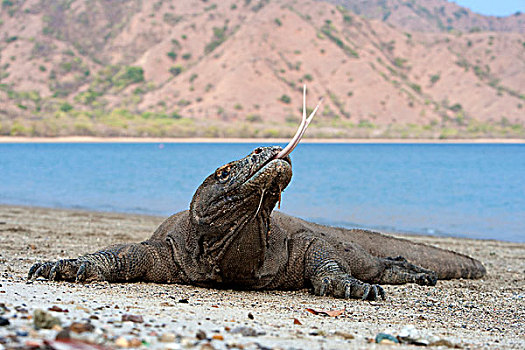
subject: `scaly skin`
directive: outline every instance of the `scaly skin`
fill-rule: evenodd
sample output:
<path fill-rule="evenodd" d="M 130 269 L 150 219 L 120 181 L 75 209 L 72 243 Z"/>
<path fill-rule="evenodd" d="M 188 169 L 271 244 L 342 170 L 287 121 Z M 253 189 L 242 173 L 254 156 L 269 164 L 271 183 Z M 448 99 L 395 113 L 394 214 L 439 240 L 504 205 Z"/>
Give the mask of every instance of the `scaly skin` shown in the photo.
<path fill-rule="evenodd" d="M 189 210 L 175 214 L 162 223 L 150 238 L 144 242 L 111 246 L 100 251 L 77 258 L 34 264 L 27 275 L 29 279 L 43 277 L 52 280 L 73 280 L 78 282 L 101 281 L 146 281 L 162 283 L 178 283 L 214 287 L 227 287 L 241 289 L 279 289 L 286 290 L 310 287 L 316 295 L 374 300 L 386 296 L 380 284 L 416 283 L 422 285 L 435 285 L 438 278 L 479 278 L 485 274 L 485 269 L 479 261 L 457 253 L 364 230 L 351 230 L 314 224 L 278 212 L 272 213 L 281 193 L 290 182 L 292 175 L 291 158 L 274 159 L 281 147 L 258 148 L 245 158 L 222 166 L 206 179 L 195 193 Z"/>

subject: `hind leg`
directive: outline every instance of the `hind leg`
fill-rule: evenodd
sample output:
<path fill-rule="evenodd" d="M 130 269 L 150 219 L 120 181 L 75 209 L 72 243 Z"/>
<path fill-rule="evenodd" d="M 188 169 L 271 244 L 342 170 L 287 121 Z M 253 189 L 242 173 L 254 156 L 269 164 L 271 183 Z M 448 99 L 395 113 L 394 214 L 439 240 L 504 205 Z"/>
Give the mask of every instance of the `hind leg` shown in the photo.
<path fill-rule="evenodd" d="M 396 284 L 415 283 L 421 285 L 435 286 L 437 282 L 437 274 L 433 271 L 426 269 L 410 263 L 405 258 L 401 257 L 383 259 L 379 258 L 383 266 L 381 273 L 376 278 L 375 283 L 392 284 Z"/>
<path fill-rule="evenodd" d="M 415 283 L 421 285 L 435 285 L 437 281 L 437 274 L 433 271 L 421 267 L 410 263 L 404 257 L 388 258 L 382 258 L 371 254 L 362 248 L 359 244 L 351 242 L 339 242 L 336 246 L 338 251 L 351 268 L 353 276 L 361 280 L 369 283 L 386 284 L 398 284 Z"/>

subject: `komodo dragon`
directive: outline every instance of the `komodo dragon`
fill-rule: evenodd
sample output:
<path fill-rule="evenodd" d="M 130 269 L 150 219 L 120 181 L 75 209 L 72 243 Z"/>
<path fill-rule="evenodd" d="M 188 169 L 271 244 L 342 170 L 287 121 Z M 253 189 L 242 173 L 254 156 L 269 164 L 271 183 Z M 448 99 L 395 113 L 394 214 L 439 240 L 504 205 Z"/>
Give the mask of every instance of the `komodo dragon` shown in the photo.
<path fill-rule="evenodd" d="M 295 137 L 284 150 L 279 147 L 259 147 L 244 158 L 221 166 L 200 185 L 193 197 L 189 210 L 178 213 L 165 220 L 147 241 L 139 243 L 114 245 L 94 253 L 77 258 L 34 264 L 29 271 L 28 280 L 42 277 L 52 280 L 74 280 L 78 282 L 101 281 L 141 281 L 189 284 L 201 286 L 243 289 L 269 289 L 292 290 L 311 287 L 316 295 L 375 300 L 386 296 L 380 284 L 395 284 L 414 283 L 434 286 L 438 279 L 465 278 L 480 278 L 487 272 L 480 262 L 464 255 L 367 230 L 336 228 L 308 222 L 273 210 L 292 177 L 292 169 L 289 154 L 298 143 L 316 110 L 306 120 L 303 96 L 303 121 Z"/>

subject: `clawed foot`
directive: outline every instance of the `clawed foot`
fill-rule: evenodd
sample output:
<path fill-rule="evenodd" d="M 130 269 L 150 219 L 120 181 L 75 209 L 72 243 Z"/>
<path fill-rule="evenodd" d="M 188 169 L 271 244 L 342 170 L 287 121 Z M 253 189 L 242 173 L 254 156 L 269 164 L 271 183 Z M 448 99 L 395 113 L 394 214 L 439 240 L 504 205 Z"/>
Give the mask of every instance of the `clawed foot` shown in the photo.
<path fill-rule="evenodd" d="M 403 257 L 399 256 L 399 257 L 385 259 L 390 265 L 386 272 L 384 277 L 391 279 L 393 281 L 385 281 L 385 283 L 397 284 L 408 283 L 414 283 L 425 286 L 435 286 L 437 282 L 438 278 L 435 272 L 410 263 Z"/>
<path fill-rule="evenodd" d="M 380 298 L 385 299 L 385 294 L 384 290 L 381 286 L 374 284 L 370 284 L 362 282 L 346 274 L 342 274 L 340 275 L 336 275 L 324 276 L 313 282 L 314 288 L 314 292 L 316 295 L 327 296 L 331 296 L 348 299 L 353 298 L 372 301 Z"/>
<path fill-rule="evenodd" d="M 63 259 L 56 262 L 37 263 L 32 266 L 28 274 L 28 280 L 34 280 L 40 277 L 50 280 L 58 281 L 59 280 L 63 280 L 79 282 L 88 282 L 98 280 L 103 280 L 98 270 L 93 263 L 89 261 L 85 261 L 78 259 Z"/>

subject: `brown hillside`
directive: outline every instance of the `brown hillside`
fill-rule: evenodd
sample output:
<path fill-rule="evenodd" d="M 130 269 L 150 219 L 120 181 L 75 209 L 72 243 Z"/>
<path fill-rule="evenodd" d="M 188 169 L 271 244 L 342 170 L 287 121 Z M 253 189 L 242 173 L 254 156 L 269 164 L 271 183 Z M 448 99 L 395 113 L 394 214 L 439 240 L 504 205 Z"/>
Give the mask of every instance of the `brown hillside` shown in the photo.
<path fill-rule="evenodd" d="M 379 20 L 367 19 L 327 2 L 301 1 L 168 1 L 146 2 L 131 0 L 114 2 L 77 0 L 39 1 L 3 1 L 0 19 L 0 133 L 10 135 L 49 135 L 206 136 L 287 136 L 294 132 L 300 113 L 302 83 L 308 85 L 310 107 L 323 95 L 325 101 L 309 132 L 311 136 L 335 137 L 525 137 L 525 35 L 518 32 L 500 32 L 448 33 L 408 31 Z M 438 6 L 445 1 L 427 1 Z"/>
<path fill-rule="evenodd" d="M 351 11 L 364 17 L 378 19 L 401 28 L 412 31 L 433 32 L 442 32 L 452 31 L 471 32 L 488 31 L 525 33 L 525 14 L 518 12 L 512 15 L 504 17 L 486 16 L 475 13 L 468 9 L 446 0 L 331 0 L 322 0 L 336 5 L 340 5 Z"/>

